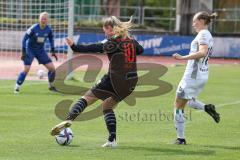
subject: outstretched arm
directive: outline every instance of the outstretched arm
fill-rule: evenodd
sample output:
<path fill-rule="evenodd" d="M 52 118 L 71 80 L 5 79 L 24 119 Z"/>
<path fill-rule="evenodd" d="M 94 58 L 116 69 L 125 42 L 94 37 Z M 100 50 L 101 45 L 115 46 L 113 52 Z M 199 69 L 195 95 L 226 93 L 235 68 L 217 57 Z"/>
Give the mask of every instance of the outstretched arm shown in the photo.
<path fill-rule="evenodd" d="M 68 38 L 66 38 L 66 44 L 71 47 L 72 50 L 76 52 L 96 52 L 94 53 L 98 52 L 103 53 L 103 44 L 101 43 L 99 43 L 86 45 L 79 44 L 81 45 L 75 45 L 73 41 L 74 40 L 72 40 Z"/>

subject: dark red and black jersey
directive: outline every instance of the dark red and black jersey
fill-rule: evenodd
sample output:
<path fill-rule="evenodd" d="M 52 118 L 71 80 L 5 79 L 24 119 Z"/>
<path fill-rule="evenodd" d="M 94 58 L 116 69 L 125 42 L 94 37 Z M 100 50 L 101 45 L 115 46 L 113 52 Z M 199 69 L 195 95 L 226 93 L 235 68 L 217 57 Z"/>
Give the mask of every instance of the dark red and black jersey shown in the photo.
<path fill-rule="evenodd" d="M 72 50 L 76 52 L 89 52 L 94 53 L 98 52 L 102 53 L 106 53 L 110 62 L 109 71 L 118 73 L 121 72 L 136 72 L 136 55 L 140 55 L 144 50 L 142 46 L 134 39 L 129 39 L 131 38 L 124 39 L 120 37 L 115 37 L 117 38 L 112 38 L 108 39 L 105 43 L 98 43 L 86 45 L 78 44 L 80 45 L 75 45 L 71 46 Z"/>
<path fill-rule="evenodd" d="M 92 88 L 92 91 L 96 97 L 103 100 L 112 95 L 116 101 L 120 101 L 132 93 L 136 85 L 138 80 L 137 69 L 137 63 L 136 55 L 143 53 L 143 48 L 136 40 L 132 39 L 124 39 L 120 37 L 116 38 L 112 38 L 108 39 L 105 43 L 99 43 L 87 45 L 74 45 L 71 47 L 73 51 L 78 52 L 91 52 L 89 53 L 97 52 L 106 53 L 110 62 L 109 67 L 108 74 L 104 75 L 100 82 Z"/>

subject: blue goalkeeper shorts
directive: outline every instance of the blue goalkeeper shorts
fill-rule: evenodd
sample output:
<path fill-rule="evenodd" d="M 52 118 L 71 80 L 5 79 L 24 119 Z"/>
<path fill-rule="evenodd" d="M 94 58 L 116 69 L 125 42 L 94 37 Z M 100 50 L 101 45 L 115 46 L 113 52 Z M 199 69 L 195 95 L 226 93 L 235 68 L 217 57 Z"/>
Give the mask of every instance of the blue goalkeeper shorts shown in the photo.
<path fill-rule="evenodd" d="M 45 51 L 44 49 L 39 50 L 35 50 L 33 49 L 27 48 L 26 53 L 26 55 L 23 61 L 24 63 L 24 65 L 31 65 L 33 60 L 34 60 L 35 57 L 37 59 L 39 64 L 43 64 L 44 65 L 49 63 L 52 62 L 52 61 L 48 55 Z"/>

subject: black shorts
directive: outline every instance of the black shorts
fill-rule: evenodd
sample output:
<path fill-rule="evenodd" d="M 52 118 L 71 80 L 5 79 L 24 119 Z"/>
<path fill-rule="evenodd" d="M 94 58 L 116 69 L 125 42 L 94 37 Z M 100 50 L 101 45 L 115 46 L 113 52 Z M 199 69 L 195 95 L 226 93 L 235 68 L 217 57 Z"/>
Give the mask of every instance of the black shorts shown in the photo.
<path fill-rule="evenodd" d="M 98 98 L 102 100 L 104 100 L 110 97 L 111 97 L 118 102 L 119 102 L 131 94 L 135 88 L 138 79 L 136 74 L 135 77 L 136 78 L 131 78 L 131 81 L 130 81 L 124 77 L 118 78 L 116 81 L 116 78 L 111 78 L 111 76 L 107 74 L 101 78 L 101 79 L 91 90 L 94 95 Z"/>

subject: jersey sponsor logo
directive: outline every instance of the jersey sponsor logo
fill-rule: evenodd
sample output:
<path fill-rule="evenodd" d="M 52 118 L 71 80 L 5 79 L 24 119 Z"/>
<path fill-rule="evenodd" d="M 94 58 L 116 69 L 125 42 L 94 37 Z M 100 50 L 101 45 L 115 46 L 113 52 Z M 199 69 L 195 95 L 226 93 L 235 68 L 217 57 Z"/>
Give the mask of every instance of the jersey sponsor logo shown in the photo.
<path fill-rule="evenodd" d="M 43 43 L 45 38 L 43 37 L 37 37 L 37 42 L 39 43 Z"/>
<path fill-rule="evenodd" d="M 124 53 L 125 57 L 125 62 L 127 63 L 134 62 L 136 61 L 135 48 L 135 47 L 132 40 L 123 40 L 125 41 L 121 41 L 118 43 L 114 41 L 108 41 L 105 43 L 104 44 L 104 51 L 108 53 L 113 53 L 117 51 L 118 50 L 122 51 Z"/>
<path fill-rule="evenodd" d="M 200 71 L 203 72 L 208 72 L 208 68 L 200 68 Z"/>

